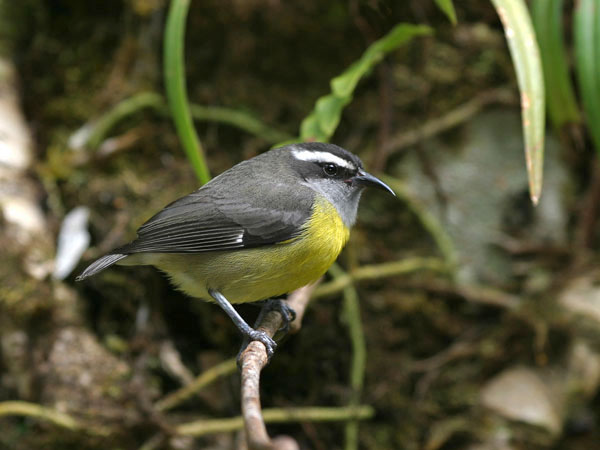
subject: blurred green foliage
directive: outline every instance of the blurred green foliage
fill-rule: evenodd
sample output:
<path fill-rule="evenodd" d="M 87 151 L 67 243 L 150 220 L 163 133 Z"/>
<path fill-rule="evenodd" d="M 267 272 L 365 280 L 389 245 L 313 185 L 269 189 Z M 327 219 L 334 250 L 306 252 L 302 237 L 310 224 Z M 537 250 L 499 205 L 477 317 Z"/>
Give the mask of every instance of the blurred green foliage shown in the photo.
<path fill-rule="evenodd" d="M 557 129 L 568 123 L 575 123 L 580 121 L 579 112 L 571 81 L 568 56 L 564 44 L 563 31 L 563 0 L 534 0 L 531 4 L 532 17 L 541 53 L 547 94 L 546 98 L 549 115 Z"/>
<path fill-rule="evenodd" d="M 600 154 L 600 6 L 596 0 L 582 0 L 575 3 L 573 27 L 574 31 L 574 42 L 577 72 L 581 99 L 585 112 L 587 127 L 597 150 Z"/>
<path fill-rule="evenodd" d="M 300 129 L 300 141 L 314 141 L 327 142 L 331 138 L 339 123 L 344 107 L 351 102 L 353 94 L 361 78 L 371 71 L 373 67 L 382 60 L 385 55 L 414 37 L 431 34 L 432 30 L 428 27 L 408 24 L 399 24 L 386 35 L 369 46 L 362 56 L 340 75 L 330 81 L 331 93 L 318 99 L 313 110 L 302 122 Z"/>

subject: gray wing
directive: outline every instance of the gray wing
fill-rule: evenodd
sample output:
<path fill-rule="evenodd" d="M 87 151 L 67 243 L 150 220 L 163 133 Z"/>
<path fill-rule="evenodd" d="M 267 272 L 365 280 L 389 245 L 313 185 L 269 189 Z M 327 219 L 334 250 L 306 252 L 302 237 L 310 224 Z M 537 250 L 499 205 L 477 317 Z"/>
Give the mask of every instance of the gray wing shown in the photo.
<path fill-rule="evenodd" d="M 260 192 L 253 192 L 256 183 L 240 183 L 233 185 L 225 179 L 215 180 L 216 183 L 207 185 L 199 190 L 170 204 L 140 227 L 136 240 L 111 252 L 123 254 L 146 252 L 169 253 L 196 253 L 247 248 L 269 245 L 295 238 L 300 234 L 311 213 L 313 197 L 306 187 L 290 190 L 286 183 L 277 183 L 270 180 L 262 180 Z"/>

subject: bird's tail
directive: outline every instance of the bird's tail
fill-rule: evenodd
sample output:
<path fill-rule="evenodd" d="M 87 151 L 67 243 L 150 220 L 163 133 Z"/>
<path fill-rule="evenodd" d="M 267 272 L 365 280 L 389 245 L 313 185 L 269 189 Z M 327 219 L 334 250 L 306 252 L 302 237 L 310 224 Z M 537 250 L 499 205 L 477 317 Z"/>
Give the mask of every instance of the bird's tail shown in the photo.
<path fill-rule="evenodd" d="M 101 271 L 111 266 L 122 259 L 129 255 L 123 254 L 110 254 L 100 258 L 87 267 L 77 278 L 76 276 L 76 281 L 80 281 Z"/>

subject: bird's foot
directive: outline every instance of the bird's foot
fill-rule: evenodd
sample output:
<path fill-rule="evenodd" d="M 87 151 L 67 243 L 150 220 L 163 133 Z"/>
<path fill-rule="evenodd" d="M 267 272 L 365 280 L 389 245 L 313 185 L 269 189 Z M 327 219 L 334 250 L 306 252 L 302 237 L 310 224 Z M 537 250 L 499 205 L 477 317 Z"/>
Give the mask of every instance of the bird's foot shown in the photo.
<path fill-rule="evenodd" d="M 209 294 L 228 315 L 244 337 L 243 343 L 237 357 L 238 365 L 240 367 L 240 356 L 247 346 L 252 341 L 259 341 L 265 346 L 267 354 L 268 362 L 269 362 L 277 346 L 276 342 L 264 332 L 259 330 L 254 329 L 247 324 L 237 312 L 226 298 L 218 291 L 213 289 L 209 289 Z M 259 314 L 258 324 L 266 312 L 264 306 Z"/>
<path fill-rule="evenodd" d="M 238 355 L 238 359 L 241 354 L 245 349 L 250 342 L 255 341 L 259 341 L 265 346 L 267 354 L 267 362 L 270 361 L 277 347 L 277 343 L 269 336 L 263 331 L 252 329 L 245 336 L 245 340 L 240 351 Z"/>
<path fill-rule="evenodd" d="M 296 319 L 296 313 L 293 308 L 289 306 L 285 299 L 279 298 L 275 298 L 266 300 L 263 305 L 263 312 L 261 309 L 261 315 L 266 313 L 270 311 L 276 311 L 280 313 L 282 317 L 282 325 L 279 330 L 286 334 L 289 332 L 290 327 L 290 323 Z"/>
<path fill-rule="evenodd" d="M 288 305 L 284 299 L 280 298 L 275 298 L 260 302 L 261 310 L 255 324 L 255 328 L 259 326 L 265 315 L 271 311 L 276 311 L 280 313 L 282 318 L 283 323 L 280 329 L 285 335 L 289 330 L 290 324 L 296 317 L 296 312 Z M 265 345 L 267 352 L 267 363 L 269 363 L 274 353 L 277 346 L 276 342 L 264 332 L 250 328 L 249 332 L 244 334 L 245 338 L 238 353 L 238 366 L 240 366 L 240 359 L 241 355 L 251 341 L 259 341 Z"/>

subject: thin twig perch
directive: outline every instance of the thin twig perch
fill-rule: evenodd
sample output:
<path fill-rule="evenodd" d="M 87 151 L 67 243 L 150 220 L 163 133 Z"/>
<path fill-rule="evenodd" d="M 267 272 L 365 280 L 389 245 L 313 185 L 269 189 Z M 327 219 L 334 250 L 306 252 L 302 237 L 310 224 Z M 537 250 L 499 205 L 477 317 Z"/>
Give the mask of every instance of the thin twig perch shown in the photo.
<path fill-rule="evenodd" d="M 267 433 L 260 405 L 260 373 L 268 361 L 265 345 L 257 341 L 252 341 L 240 355 L 242 412 L 249 450 L 275 449 L 279 450 L 298 449 L 298 445 L 291 437 L 283 436 L 271 440 Z M 300 323 L 305 310 L 315 285 L 308 285 L 291 294 L 288 300 L 288 305 L 296 311 L 296 318 L 295 322 Z M 269 311 L 257 328 L 273 337 L 283 323 L 281 314 L 276 311 Z"/>

